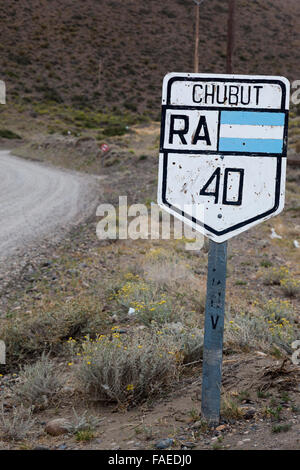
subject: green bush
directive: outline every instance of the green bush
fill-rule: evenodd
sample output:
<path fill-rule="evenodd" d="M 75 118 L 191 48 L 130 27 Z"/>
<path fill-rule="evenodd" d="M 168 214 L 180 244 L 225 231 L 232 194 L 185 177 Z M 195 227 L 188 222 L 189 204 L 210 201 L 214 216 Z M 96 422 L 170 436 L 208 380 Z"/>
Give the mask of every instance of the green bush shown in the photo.
<path fill-rule="evenodd" d="M 21 139 L 21 137 L 17 134 L 10 130 L 6 129 L 0 129 L 0 136 L 1 138 L 12 139 Z"/>

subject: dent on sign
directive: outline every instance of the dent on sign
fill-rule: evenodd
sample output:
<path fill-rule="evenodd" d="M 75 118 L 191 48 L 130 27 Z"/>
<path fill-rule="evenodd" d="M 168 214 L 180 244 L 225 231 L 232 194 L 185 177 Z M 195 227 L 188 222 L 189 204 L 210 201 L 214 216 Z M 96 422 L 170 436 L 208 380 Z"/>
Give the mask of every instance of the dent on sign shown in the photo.
<path fill-rule="evenodd" d="M 172 73 L 165 77 L 163 85 L 158 201 L 160 206 L 195 229 L 217 242 L 222 242 L 263 221 L 279 213 L 284 205 L 289 98 L 289 81 L 282 77 L 191 74 L 180 74 Z"/>

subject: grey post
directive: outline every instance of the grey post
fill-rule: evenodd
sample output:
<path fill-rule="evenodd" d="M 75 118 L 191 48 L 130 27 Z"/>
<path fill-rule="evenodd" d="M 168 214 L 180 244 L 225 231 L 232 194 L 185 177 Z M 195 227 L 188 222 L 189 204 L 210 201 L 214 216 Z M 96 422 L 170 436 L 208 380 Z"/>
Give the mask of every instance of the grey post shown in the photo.
<path fill-rule="evenodd" d="M 217 243 L 210 240 L 208 260 L 207 290 L 206 297 L 205 322 L 203 360 L 202 385 L 202 415 L 210 425 L 215 425 L 219 423 L 220 413 L 221 380 L 222 374 L 222 363 L 223 341 L 225 303 L 226 274 L 227 254 L 227 242 Z"/>

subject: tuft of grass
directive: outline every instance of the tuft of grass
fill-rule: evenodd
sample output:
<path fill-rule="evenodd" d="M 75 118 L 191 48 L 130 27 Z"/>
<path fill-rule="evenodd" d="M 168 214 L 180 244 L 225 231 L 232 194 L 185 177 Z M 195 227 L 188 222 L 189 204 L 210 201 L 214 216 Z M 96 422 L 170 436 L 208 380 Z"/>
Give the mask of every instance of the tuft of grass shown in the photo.
<path fill-rule="evenodd" d="M 200 417 L 199 410 L 198 410 L 194 408 L 192 408 L 188 413 L 190 417 L 193 422 L 199 421 L 201 419 Z"/>
<path fill-rule="evenodd" d="M 94 438 L 94 433 L 92 430 L 86 429 L 88 430 L 77 431 L 75 435 L 75 437 L 77 441 L 81 441 L 85 442 L 89 441 Z"/>
<path fill-rule="evenodd" d="M 86 409 L 82 414 L 78 414 L 73 407 L 73 417 L 68 428 L 68 431 L 76 436 L 80 435 L 81 437 L 91 435 L 100 422 L 100 419 L 88 413 Z M 76 439 L 79 440 L 89 440 L 87 439 Z"/>
<path fill-rule="evenodd" d="M 257 390 L 257 397 L 263 399 L 269 398 L 270 397 L 270 393 L 266 392 L 265 392 L 262 390 Z"/>
<path fill-rule="evenodd" d="M 222 417 L 228 420 L 234 419 L 235 420 L 242 419 L 243 417 L 243 413 L 242 409 L 236 401 L 236 400 L 228 395 L 225 395 L 222 400 L 221 409 L 221 413 Z"/>
<path fill-rule="evenodd" d="M 7 440 L 18 441 L 24 439 L 32 429 L 35 423 L 35 420 L 32 416 L 32 408 L 24 408 L 22 404 L 20 407 L 14 407 L 11 413 L 5 413 L 4 408 L 2 403 L 0 410 L 0 427 L 2 431 L 3 435 L 3 439 Z"/>
<path fill-rule="evenodd" d="M 57 393 L 61 387 L 61 379 L 57 372 L 57 366 L 51 361 L 47 355 L 43 354 L 41 358 L 38 361 L 31 365 L 26 365 L 21 369 L 20 376 L 21 382 L 16 391 L 17 401 L 28 404 L 41 408 L 47 406 Z"/>
<path fill-rule="evenodd" d="M 245 400 L 249 400 L 250 398 L 250 392 L 247 390 L 243 390 L 238 394 L 238 398 L 240 402 L 244 401 Z"/>
<path fill-rule="evenodd" d="M 273 267 L 272 266 L 272 262 L 266 259 L 264 260 L 262 260 L 260 264 L 260 266 L 267 268 Z"/>
<path fill-rule="evenodd" d="M 286 432 L 290 430 L 291 428 L 291 424 L 277 424 L 272 426 L 272 433 L 277 433 Z"/>
<path fill-rule="evenodd" d="M 270 417 L 274 420 L 278 421 L 281 419 L 281 415 L 282 407 L 281 405 L 275 406 L 277 405 L 272 405 L 275 407 L 266 407 L 265 412 L 264 410 L 265 415 Z"/>

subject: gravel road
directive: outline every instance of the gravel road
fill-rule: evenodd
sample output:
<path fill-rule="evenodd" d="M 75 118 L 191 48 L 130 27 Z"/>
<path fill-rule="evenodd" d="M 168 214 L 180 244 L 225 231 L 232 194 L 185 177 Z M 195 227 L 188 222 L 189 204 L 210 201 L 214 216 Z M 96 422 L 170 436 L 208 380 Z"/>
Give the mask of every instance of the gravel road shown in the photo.
<path fill-rule="evenodd" d="M 94 211 L 97 200 L 96 193 L 96 177 L 84 175 L 79 173 L 61 170 L 36 162 L 25 160 L 14 156 L 8 151 L 1 150 L 0 156 L 0 275 L 4 267 L 3 262 L 24 254 L 28 255 L 32 247 L 35 251 L 38 243 L 47 240 L 52 242 L 62 237 L 69 228 L 85 219 Z"/>

